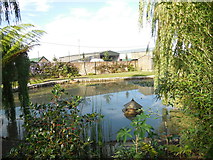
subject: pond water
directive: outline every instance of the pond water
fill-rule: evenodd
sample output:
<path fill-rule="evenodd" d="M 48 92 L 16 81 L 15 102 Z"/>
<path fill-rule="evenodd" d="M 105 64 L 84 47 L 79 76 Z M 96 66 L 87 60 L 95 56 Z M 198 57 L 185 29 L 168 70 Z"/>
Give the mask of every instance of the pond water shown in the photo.
<path fill-rule="evenodd" d="M 116 140 L 116 135 L 117 131 L 123 127 L 129 126 L 130 128 L 131 119 L 126 118 L 122 110 L 125 104 L 129 102 L 133 99 L 142 106 L 145 113 L 153 112 L 153 113 L 161 115 L 162 109 L 166 107 L 162 104 L 161 100 L 157 100 L 156 96 L 154 94 L 154 87 L 145 87 L 137 84 L 133 81 L 123 81 L 121 82 L 102 83 L 94 84 L 68 84 L 62 86 L 69 95 L 75 95 L 82 96 L 85 100 L 78 106 L 82 114 L 96 112 L 100 113 L 104 115 L 102 122 L 102 128 L 103 138 L 107 141 L 112 141 Z M 1 136 L 5 137 L 23 139 L 23 130 L 22 126 L 23 122 L 19 117 L 21 114 L 20 107 L 16 107 L 16 122 L 12 123 L 9 123 L 5 115 L 5 110 L 0 110 L 2 117 L 2 131 L 3 131 Z M 47 88 L 42 88 L 30 90 L 30 98 L 33 103 L 46 103 L 51 101 L 51 91 L 52 87 L 45 87 Z M 162 120 L 161 116 L 153 115 L 147 121 L 147 123 L 154 127 L 157 132 L 160 129 L 162 124 Z M 19 106 L 18 101 L 16 96 L 16 105 Z M 157 117 L 157 119 L 153 119 Z"/>

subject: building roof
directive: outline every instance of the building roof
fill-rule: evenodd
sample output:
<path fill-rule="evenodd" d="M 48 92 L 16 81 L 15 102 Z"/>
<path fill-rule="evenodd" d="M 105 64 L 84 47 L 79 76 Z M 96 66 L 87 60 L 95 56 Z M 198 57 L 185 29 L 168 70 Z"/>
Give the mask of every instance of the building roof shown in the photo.
<path fill-rule="evenodd" d="M 100 55 L 105 55 L 103 54 L 107 53 L 112 56 L 113 55 L 119 55 L 120 53 L 113 51 L 109 50 L 107 51 L 99 52 Z"/>
<path fill-rule="evenodd" d="M 89 55 L 94 55 L 98 54 L 102 55 L 103 53 L 103 56 L 105 52 L 108 52 L 110 56 L 111 55 L 120 55 L 118 54 L 120 53 L 116 52 L 110 50 L 106 50 L 108 51 L 93 52 L 89 53 L 84 53 L 71 55 L 60 57 L 58 58 L 72 57 L 78 56 L 82 56 L 82 58 L 84 54 L 84 56 Z"/>
<path fill-rule="evenodd" d="M 129 53 L 133 53 L 142 52 L 146 52 L 147 50 L 147 48 L 140 48 L 138 49 L 132 49 L 128 50 L 116 51 L 119 53 L 124 53 L 122 54 Z M 149 48 L 148 52 L 149 51 L 153 51 L 154 48 Z"/>
<path fill-rule="evenodd" d="M 48 62 L 49 60 L 43 56 L 41 57 L 35 58 L 31 58 L 30 61 L 33 62 L 37 62 L 35 63 L 39 62 L 42 58 L 45 58 Z"/>

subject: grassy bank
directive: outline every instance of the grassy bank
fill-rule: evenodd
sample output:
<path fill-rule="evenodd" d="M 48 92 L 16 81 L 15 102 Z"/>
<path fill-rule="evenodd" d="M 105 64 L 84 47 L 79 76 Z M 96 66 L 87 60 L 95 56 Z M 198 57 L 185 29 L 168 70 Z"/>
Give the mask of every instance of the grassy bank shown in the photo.
<path fill-rule="evenodd" d="M 115 73 L 105 74 L 93 75 L 79 76 L 82 78 L 104 78 L 119 77 L 132 77 L 141 76 L 145 76 L 154 75 L 154 72 L 144 71 L 135 71 L 133 72 L 129 72 Z"/>
<path fill-rule="evenodd" d="M 91 75 L 86 75 L 77 77 L 73 77 L 69 78 L 68 77 L 60 78 L 56 78 L 40 79 L 32 79 L 30 80 L 30 84 L 36 84 L 50 81 L 61 80 L 67 79 L 78 78 L 89 78 L 93 79 L 98 78 L 106 78 L 121 77 L 129 77 L 144 76 L 154 75 L 154 72 L 144 71 L 133 71 L 135 72 L 130 72 L 114 73 L 107 74 Z"/>

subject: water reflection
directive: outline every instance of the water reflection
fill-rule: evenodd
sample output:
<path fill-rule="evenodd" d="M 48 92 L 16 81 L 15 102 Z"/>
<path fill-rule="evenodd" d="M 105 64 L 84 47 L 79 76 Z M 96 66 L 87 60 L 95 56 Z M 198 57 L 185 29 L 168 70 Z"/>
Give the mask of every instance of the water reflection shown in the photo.
<path fill-rule="evenodd" d="M 129 98 L 129 92 L 127 90 L 126 94 L 126 98 Z"/>
<path fill-rule="evenodd" d="M 106 101 L 107 104 L 110 104 L 111 98 L 113 95 L 111 94 L 107 94 L 105 95 L 104 96 L 104 97 Z"/>
<path fill-rule="evenodd" d="M 162 110 L 165 106 L 161 104 L 161 101 L 156 99 L 155 95 L 145 95 L 141 93 L 139 89 L 128 90 L 129 95 L 127 98 L 126 93 L 128 91 L 123 91 L 112 93 L 108 94 L 104 94 L 93 96 L 86 97 L 91 100 L 91 104 L 85 104 L 83 103 L 78 106 L 81 108 L 82 114 L 97 112 L 104 114 L 104 117 L 103 126 L 110 126 L 112 131 L 111 130 L 110 136 L 111 138 L 104 136 L 106 142 L 110 139 L 116 140 L 116 134 L 119 129 L 126 126 L 130 127 L 131 118 L 125 116 L 122 110 L 123 108 L 124 110 L 124 105 L 129 102 L 134 98 L 141 106 L 143 106 L 144 111 L 148 114 L 149 109 L 153 112 L 158 113 L 160 114 Z M 156 118 L 156 115 L 152 115 L 148 120 L 148 124 L 152 125 L 155 129 L 159 129 L 158 128 L 161 123 L 161 119 L 153 119 L 151 118 Z M 108 135 L 108 128 L 104 128 L 103 134 Z M 106 97 L 108 98 L 106 102 Z M 140 98 L 143 97 L 142 99 Z"/>
<path fill-rule="evenodd" d="M 125 81 L 125 82 L 106 83 L 90 84 L 79 84 L 65 85 L 61 86 L 68 92 L 68 95 L 77 95 L 85 98 L 79 106 L 81 114 L 96 112 L 100 113 L 104 115 L 104 119 L 100 123 L 98 127 L 103 129 L 102 130 L 104 141 L 108 141 L 115 140 L 117 131 L 121 128 L 130 125 L 131 120 L 123 114 L 122 110 L 125 104 L 129 102 L 134 98 L 135 101 L 142 106 L 145 113 L 149 113 L 147 112 L 150 111 L 161 114 L 163 106 L 160 100 L 156 100 L 156 96 L 152 94 L 154 91 L 153 87 L 148 87 L 137 85 L 133 83 Z M 23 122 L 22 120 L 18 119 L 21 113 L 20 107 L 16 107 L 16 122 L 10 124 L 5 116 L 5 110 L 0 110 L 3 116 L 2 118 L 3 122 L 3 131 L 1 136 L 6 137 L 16 138 L 20 139 L 23 138 L 23 130 L 22 126 Z M 42 88 L 30 90 L 30 100 L 34 103 L 46 103 L 51 101 L 51 91 L 52 87 L 45 87 L 47 88 Z M 161 119 L 152 119 L 157 117 L 153 114 L 147 121 L 148 124 L 152 126 L 157 130 L 161 123 Z M 19 106 L 18 101 L 16 101 L 16 106 Z M 17 96 L 14 97 L 17 99 Z"/>
<path fill-rule="evenodd" d="M 7 118 L 5 110 L 0 110 L 1 118 L 2 125 L 1 126 L 2 131 L 1 133 L 1 137 L 7 137 L 11 139 L 23 139 L 23 136 L 24 130 L 22 126 L 24 123 L 25 122 L 21 119 L 20 118 L 21 113 L 21 109 L 20 107 L 16 107 L 15 110 L 16 114 L 15 118 L 17 119 L 13 121 L 11 121 L 11 120 Z"/>

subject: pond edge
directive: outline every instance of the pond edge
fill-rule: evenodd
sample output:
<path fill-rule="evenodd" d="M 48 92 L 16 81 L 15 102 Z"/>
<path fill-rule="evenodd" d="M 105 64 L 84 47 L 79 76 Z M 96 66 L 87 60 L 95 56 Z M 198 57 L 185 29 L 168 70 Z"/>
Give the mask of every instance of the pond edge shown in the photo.
<path fill-rule="evenodd" d="M 35 84 L 28 84 L 28 89 L 31 89 L 43 87 L 54 86 L 56 84 L 60 84 L 71 83 L 69 84 L 77 83 L 81 83 L 96 82 L 100 82 L 117 81 L 133 80 L 142 79 L 153 79 L 154 77 L 154 75 L 149 75 L 151 76 L 142 76 L 126 77 L 119 77 L 103 78 L 81 78 L 69 79 L 59 80 L 51 81 Z M 16 92 L 18 91 L 18 87 L 12 89 L 14 90 L 12 91 Z"/>

